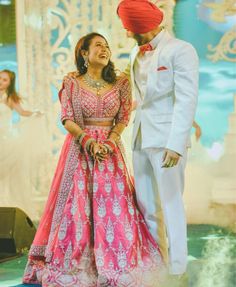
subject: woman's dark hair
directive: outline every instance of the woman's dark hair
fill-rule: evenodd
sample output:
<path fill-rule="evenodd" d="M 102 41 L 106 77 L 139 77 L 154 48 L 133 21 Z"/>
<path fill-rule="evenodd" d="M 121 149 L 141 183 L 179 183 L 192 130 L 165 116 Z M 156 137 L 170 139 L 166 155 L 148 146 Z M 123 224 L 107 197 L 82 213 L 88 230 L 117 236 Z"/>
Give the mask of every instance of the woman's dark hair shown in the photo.
<path fill-rule="evenodd" d="M 80 75 L 84 75 L 87 71 L 87 67 L 85 66 L 85 62 L 81 52 L 83 50 L 88 51 L 92 39 L 97 36 L 101 37 L 107 42 L 106 38 L 100 34 L 98 33 L 93 32 L 93 33 L 88 34 L 81 38 L 78 42 L 75 48 L 75 63 Z M 103 80 L 107 81 L 109 83 L 114 83 L 116 80 L 116 76 L 114 64 L 109 60 L 108 65 L 103 68 L 102 75 Z"/>
<path fill-rule="evenodd" d="M 14 102 L 19 103 L 21 100 L 20 96 L 17 93 L 15 87 L 15 73 L 12 71 L 5 69 L 6 70 L 1 70 L 0 73 L 7 73 L 10 79 L 10 83 L 8 88 L 7 89 L 6 94 L 7 92 L 7 100 L 11 99 Z"/>

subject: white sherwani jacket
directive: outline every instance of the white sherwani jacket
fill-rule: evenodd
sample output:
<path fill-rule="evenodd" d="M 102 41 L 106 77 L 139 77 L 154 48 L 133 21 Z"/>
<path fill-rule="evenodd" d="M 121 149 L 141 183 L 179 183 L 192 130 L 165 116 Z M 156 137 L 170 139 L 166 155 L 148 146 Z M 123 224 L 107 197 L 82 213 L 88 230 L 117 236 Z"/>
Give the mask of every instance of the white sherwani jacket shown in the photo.
<path fill-rule="evenodd" d="M 147 82 L 147 89 L 144 99 L 141 98 L 134 81 L 134 63 L 139 50 L 138 46 L 134 47 L 131 53 L 131 57 L 130 76 L 132 87 L 138 103 L 134 124 L 132 145 L 133 147 L 139 128 L 141 128 L 142 144 L 142 148 L 167 148 L 181 154 L 190 146 L 190 133 L 195 113 L 197 103 L 198 87 L 198 58 L 195 50 L 191 44 L 175 38 L 165 31 L 162 36 L 158 45 L 152 56 L 151 64 L 148 71 Z"/>

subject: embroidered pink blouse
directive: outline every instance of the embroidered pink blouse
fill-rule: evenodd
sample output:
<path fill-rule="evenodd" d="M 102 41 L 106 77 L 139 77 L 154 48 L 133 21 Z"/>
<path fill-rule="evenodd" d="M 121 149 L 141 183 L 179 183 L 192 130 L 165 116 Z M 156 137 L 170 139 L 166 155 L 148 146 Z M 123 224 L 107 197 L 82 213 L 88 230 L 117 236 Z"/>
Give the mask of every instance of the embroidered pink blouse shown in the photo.
<path fill-rule="evenodd" d="M 63 83 L 63 86 L 59 93 L 59 97 L 61 102 L 61 121 L 70 120 L 76 122 L 81 128 L 85 127 L 83 121 L 88 119 L 97 120 L 115 120 L 115 124 L 120 123 L 127 125 L 129 121 L 132 105 L 131 88 L 128 79 L 123 77 L 124 78 L 119 79 L 115 85 L 107 92 L 101 96 L 97 96 L 96 94 L 81 87 L 79 85 L 78 81 L 74 79 L 70 79 Z"/>

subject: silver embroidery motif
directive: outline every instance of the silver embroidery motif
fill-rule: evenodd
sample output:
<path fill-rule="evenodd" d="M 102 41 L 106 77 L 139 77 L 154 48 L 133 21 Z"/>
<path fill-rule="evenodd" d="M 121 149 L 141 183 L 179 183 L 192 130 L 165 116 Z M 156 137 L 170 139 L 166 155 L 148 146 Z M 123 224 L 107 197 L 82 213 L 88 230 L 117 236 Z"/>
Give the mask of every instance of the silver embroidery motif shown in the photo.
<path fill-rule="evenodd" d="M 113 242 L 114 238 L 114 228 L 111 220 L 109 216 L 106 232 L 106 240 L 111 244 Z"/>
<path fill-rule="evenodd" d="M 105 177 L 106 178 L 105 181 L 105 191 L 108 193 L 112 192 L 111 191 L 112 186 L 111 185 L 110 178 L 108 174 L 106 174 Z"/>
<path fill-rule="evenodd" d="M 116 195 L 115 196 L 112 207 L 113 214 L 116 214 L 114 215 L 119 216 L 121 213 L 121 207 Z"/>
<path fill-rule="evenodd" d="M 119 267 L 123 269 L 124 268 L 126 267 L 127 263 L 127 261 L 126 254 L 121 242 L 119 244 L 119 248 L 117 256 L 118 264 Z"/>
<path fill-rule="evenodd" d="M 102 162 L 101 161 L 98 165 L 98 168 L 100 172 L 103 172 L 105 168 L 105 164 Z"/>
<path fill-rule="evenodd" d="M 96 251 L 96 262 L 98 267 L 100 267 L 104 266 L 104 255 L 102 249 L 101 244 L 99 244 L 99 247 Z"/>
<path fill-rule="evenodd" d="M 128 220 L 127 215 L 125 218 L 125 228 L 124 226 L 126 238 L 130 241 L 134 240 L 133 239 L 133 234 L 131 226 Z"/>
<path fill-rule="evenodd" d="M 64 240 L 65 236 L 66 238 L 67 228 L 67 219 L 65 216 L 62 221 L 59 229 L 58 236 L 59 240 Z"/>
<path fill-rule="evenodd" d="M 111 161 L 109 161 L 107 166 L 109 171 L 113 172 L 114 170 L 114 163 Z"/>
<path fill-rule="evenodd" d="M 68 274 L 61 274 L 58 279 L 57 277 L 55 280 L 55 283 L 58 285 L 48 285 L 51 286 L 75 286 L 76 282 L 76 277 L 72 275 Z"/>
<path fill-rule="evenodd" d="M 77 199 L 78 198 L 74 197 L 72 203 L 71 210 L 71 214 L 74 215 L 75 215 L 77 211 L 77 206 L 78 208 L 77 203 Z"/>
<path fill-rule="evenodd" d="M 78 188 L 80 191 L 84 190 L 85 185 L 83 180 L 79 180 L 78 183 Z"/>
<path fill-rule="evenodd" d="M 83 224 L 81 218 L 82 217 L 79 217 L 78 222 L 76 228 L 76 240 L 77 242 L 81 240 L 83 231 Z"/>
<path fill-rule="evenodd" d="M 116 180 L 117 186 L 119 190 L 119 192 L 120 190 L 122 194 L 124 190 L 124 184 L 121 177 L 120 177 L 118 173 L 116 175 Z"/>
<path fill-rule="evenodd" d="M 134 214 L 134 210 L 132 202 L 132 199 L 129 195 L 128 198 L 128 209 L 129 213 L 133 216 Z"/>
<path fill-rule="evenodd" d="M 117 186 L 120 191 L 123 192 L 124 190 L 124 184 L 121 180 L 120 182 L 117 182 Z"/>
<path fill-rule="evenodd" d="M 72 255 L 72 243 L 70 242 L 66 251 L 64 259 L 64 267 L 67 269 L 69 269 L 71 259 Z"/>
<path fill-rule="evenodd" d="M 112 260 L 110 260 L 108 266 L 108 267 L 110 270 L 114 270 L 114 262 L 113 264 Z"/>

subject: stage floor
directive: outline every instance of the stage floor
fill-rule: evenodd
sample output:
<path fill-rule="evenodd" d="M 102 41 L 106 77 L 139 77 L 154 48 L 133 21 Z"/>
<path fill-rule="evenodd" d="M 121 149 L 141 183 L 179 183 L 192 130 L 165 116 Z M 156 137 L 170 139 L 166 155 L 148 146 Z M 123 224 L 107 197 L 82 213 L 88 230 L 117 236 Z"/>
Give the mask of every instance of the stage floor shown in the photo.
<path fill-rule="evenodd" d="M 226 230 L 216 226 L 206 225 L 188 225 L 188 247 L 189 245 L 188 271 L 189 283 L 188 287 L 236 287 L 236 239 L 235 235 Z M 0 287 L 30 286 L 35 287 L 41 285 L 21 285 L 21 279 L 27 259 L 27 255 L 0 264 Z"/>

